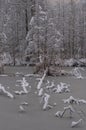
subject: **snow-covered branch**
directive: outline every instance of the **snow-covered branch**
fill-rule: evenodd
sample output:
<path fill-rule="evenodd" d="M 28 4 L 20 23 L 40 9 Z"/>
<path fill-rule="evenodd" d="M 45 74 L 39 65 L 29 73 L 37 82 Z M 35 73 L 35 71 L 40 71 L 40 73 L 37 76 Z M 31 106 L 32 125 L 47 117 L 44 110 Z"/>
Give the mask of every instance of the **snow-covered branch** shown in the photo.
<path fill-rule="evenodd" d="M 3 95 L 4 95 L 11 98 L 12 100 L 14 98 L 13 94 L 12 94 L 5 89 L 5 87 L 0 84 L 0 94 Z"/>
<path fill-rule="evenodd" d="M 38 81 L 37 89 L 39 90 L 40 89 L 45 78 L 48 70 L 48 67 L 44 72 L 43 77 L 42 75 L 42 79 L 41 77 L 39 83 Z"/>

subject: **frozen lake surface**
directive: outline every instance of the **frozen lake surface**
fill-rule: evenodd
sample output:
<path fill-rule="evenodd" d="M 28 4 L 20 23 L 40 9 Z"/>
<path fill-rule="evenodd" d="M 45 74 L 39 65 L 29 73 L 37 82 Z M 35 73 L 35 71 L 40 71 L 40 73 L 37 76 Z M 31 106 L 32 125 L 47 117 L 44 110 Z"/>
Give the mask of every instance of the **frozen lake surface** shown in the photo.
<path fill-rule="evenodd" d="M 84 113 L 84 120 L 82 124 L 76 128 L 71 128 L 71 122 L 74 121 L 79 120 L 80 118 L 80 116 L 76 113 L 73 114 L 73 118 L 69 118 L 68 114 L 65 114 L 63 118 L 58 118 L 54 116 L 55 113 L 60 110 L 63 110 L 64 105 L 62 99 L 66 99 L 70 97 L 71 96 L 82 99 L 86 100 L 86 78 L 84 79 L 77 79 L 71 76 L 72 77 L 63 77 L 65 76 L 59 77 L 47 77 L 45 81 L 44 82 L 44 86 L 46 81 L 47 80 L 56 82 L 54 83 L 56 84 L 60 84 L 58 83 L 63 82 L 69 84 L 70 84 L 70 92 L 68 93 L 64 93 L 60 94 L 56 93 L 50 93 L 51 97 L 50 102 L 50 104 L 53 104 L 55 102 L 57 105 L 52 109 L 45 111 L 43 111 L 41 106 L 39 102 L 40 102 L 40 98 L 35 93 L 37 86 L 38 80 L 37 82 L 36 77 L 28 77 L 27 75 L 26 79 L 30 84 L 32 88 L 31 87 L 31 92 L 25 95 L 16 95 L 14 93 L 15 90 L 20 90 L 21 88 L 21 86 L 16 86 L 16 80 L 21 80 L 23 75 L 32 73 L 32 69 L 27 67 L 14 67 L 16 68 L 10 67 L 6 67 L 5 69 L 6 75 L 10 75 L 8 76 L 0 76 L 0 84 L 1 84 L 7 88 L 5 89 L 9 91 L 14 95 L 15 95 L 15 99 L 11 99 L 2 95 L 0 95 L 0 130 L 72 130 L 70 129 L 86 130 L 86 104 L 82 104 L 78 106 L 75 106 L 77 110 L 82 110 Z M 25 113 L 19 113 L 19 107 L 22 102 L 24 102 L 25 100 L 28 104 L 28 106 L 25 106 Z M 23 73 L 19 76 L 14 76 L 15 73 Z M 86 75 L 86 68 L 83 73 L 84 78 Z M 73 68 L 68 68 L 68 70 L 71 70 Z"/>

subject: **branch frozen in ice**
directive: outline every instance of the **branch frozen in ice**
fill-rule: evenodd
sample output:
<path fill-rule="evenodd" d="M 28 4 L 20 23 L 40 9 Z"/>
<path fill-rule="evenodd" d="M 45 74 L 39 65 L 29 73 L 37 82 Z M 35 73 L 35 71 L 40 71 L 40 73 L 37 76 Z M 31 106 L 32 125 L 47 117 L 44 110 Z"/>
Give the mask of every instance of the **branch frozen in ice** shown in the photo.
<path fill-rule="evenodd" d="M 37 89 L 39 90 L 40 89 L 45 78 L 48 70 L 47 68 L 44 72 L 44 76 L 43 74 L 42 79 L 41 77 L 39 83 L 38 81 Z"/>
<path fill-rule="evenodd" d="M 19 107 L 19 111 L 20 113 L 24 113 L 25 111 L 24 107 L 21 105 Z"/>
<path fill-rule="evenodd" d="M 77 79 L 83 79 L 84 78 L 81 73 L 80 70 L 80 68 L 79 67 L 75 67 L 71 72 L 73 76 L 74 75 Z"/>
<path fill-rule="evenodd" d="M 42 96 L 43 94 L 43 88 L 40 88 L 39 93 L 38 91 L 38 96 Z"/>
<path fill-rule="evenodd" d="M 72 104 L 86 104 L 86 100 L 82 99 L 75 99 L 75 98 L 71 96 L 67 99 L 63 99 L 64 104 L 65 103 Z"/>
<path fill-rule="evenodd" d="M 67 99 L 63 99 L 64 104 L 65 103 L 72 104 L 78 104 L 78 100 L 71 96 Z"/>
<path fill-rule="evenodd" d="M 40 103 L 43 103 L 43 110 L 47 110 L 53 108 L 53 106 L 49 104 L 50 95 L 46 93 L 45 92 L 41 99 Z"/>
<path fill-rule="evenodd" d="M 69 87 L 71 85 L 61 82 L 60 81 L 60 85 L 59 83 L 56 88 L 55 88 L 52 90 L 56 93 L 59 93 L 70 92 Z"/>
<path fill-rule="evenodd" d="M 28 103 L 24 101 L 24 102 L 21 103 L 21 105 L 28 106 Z"/>
<path fill-rule="evenodd" d="M 5 89 L 5 87 L 0 84 L 0 94 L 2 94 L 6 96 L 11 98 L 12 100 L 14 98 L 13 94 L 12 94 Z"/>
<path fill-rule="evenodd" d="M 72 113 L 76 112 L 75 111 L 74 109 L 70 104 L 68 107 L 64 107 L 64 110 L 62 111 L 57 111 L 55 114 L 56 117 L 58 117 L 62 118 L 67 110 L 68 111 L 70 112 L 70 117 L 72 117 Z"/>
<path fill-rule="evenodd" d="M 46 89 L 48 89 L 49 90 L 54 88 L 55 86 L 54 82 L 53 80 L 49 86 L 49 81 L 48 84 L 46 87 Z"/>
<path fill-rule="evenodd" d="M 26 94 L 25 92 L 21 90 L 22 91 L 15 91 L 13 92 L 17 95 L 21 95 Z"/>
<path fill-rule="evenodd" d="M 56 117 L 62 117 L 64 113 L 64 111 L 57 111 L 55 114 Z"/>
<path fill-rule="evenodd" d="M 27 77 L 40 77 L 40 75 L 36 74 L 27 74 L 23 76 Z"/>
<path fill-rule="evenodd" d="M 81 124 L 82 124 L 83 119 L 81 119 L 77 121 L 73 121 L 71 125 L 72 129 L 74 127 L 76 127 Z"/>
<path fill-rule="evenodd" d="M 19 81 L 23 89 L 23 92 L 21 91 L 22 92 L 16 91 L 15 92 L 17 95 L 19 92 L 19 96 L 20 94 L 25 93 L 26 94 L 31 90 L 31 86 L 29 84 L 26 80 L 24 76 L 22 80 L 17 80 L 18 83 Z M 27 87 L 29 87 L 29 91 L 28 92 Z"/>

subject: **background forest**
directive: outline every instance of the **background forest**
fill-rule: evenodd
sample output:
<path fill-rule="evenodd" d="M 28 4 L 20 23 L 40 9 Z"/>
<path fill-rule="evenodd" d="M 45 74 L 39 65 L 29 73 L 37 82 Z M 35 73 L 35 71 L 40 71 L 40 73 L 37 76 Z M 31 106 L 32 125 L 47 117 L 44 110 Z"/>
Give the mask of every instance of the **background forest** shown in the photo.
<path fill-rule="evenodd" d="M 56 1 L 55 5 L 52 6 L 52 5 L 49 1 L 45 0 L 0 0 L 0 59 L 4 64 L 17 65 L 26 65 L 26 64 L 30 65 L 34 64 L 38 62 L 48 62 L 45 64 L 58 65 L 70 65 L 70 66 L 74 64 L 77 65 L 77 64 L 81 65 L 86 64 L 86 0 L 80 0 L 76 2 L 75 0 L 68 0 L 66 3 L 65 0 L 60 0 Z"/>

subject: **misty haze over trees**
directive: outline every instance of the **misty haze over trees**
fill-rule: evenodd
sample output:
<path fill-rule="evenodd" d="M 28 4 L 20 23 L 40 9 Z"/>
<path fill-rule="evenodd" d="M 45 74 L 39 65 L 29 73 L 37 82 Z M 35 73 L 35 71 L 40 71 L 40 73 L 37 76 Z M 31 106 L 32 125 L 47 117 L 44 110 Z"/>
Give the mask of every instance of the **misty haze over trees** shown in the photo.
<path fill-rule="evenodd" d="M 67 3 L 63 0 L 58 0 L 55 5 L 56 6 L 52 6 L 47 0 L 0 0 L 0 59 L 4 64 L 21 65 L 29 64 L 43 63 L 43 67 L 46 68 L 46 66 L 53 65 L 67 65 L 64 60 L 72 62 L 75 60 L 77 60 L 76 66 L 80 61 L 80 64 L 86 63 L 86 10 L 86 0 L 81 0 L 77 2 L 74 0 L 69 0 Z"/>

